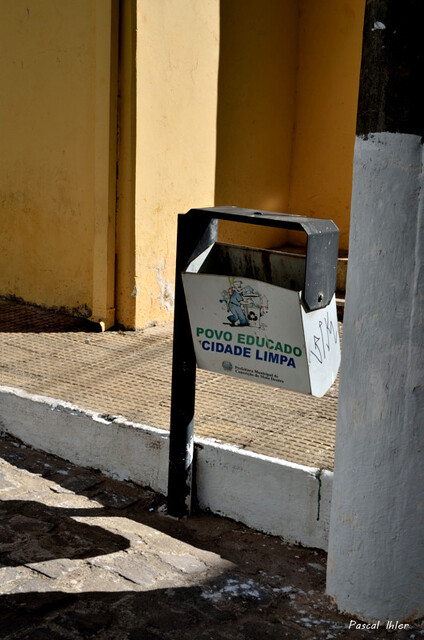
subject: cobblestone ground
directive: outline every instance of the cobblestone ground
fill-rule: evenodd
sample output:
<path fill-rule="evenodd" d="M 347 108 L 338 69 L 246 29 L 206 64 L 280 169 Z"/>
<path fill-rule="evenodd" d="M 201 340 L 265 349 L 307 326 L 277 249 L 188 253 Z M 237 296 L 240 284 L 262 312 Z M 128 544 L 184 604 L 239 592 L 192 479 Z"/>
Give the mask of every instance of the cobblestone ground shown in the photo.
<path fill-rule="evenodd" d="M 257 533 L 235 522 L 208 514 L 201 514 L 179 521 L 167 517 L 164 498 L 133 484 L 106 478 L 96 471 L 79 468 L 58 458 L 36 451 L 9 437 L 0 440 L 0 638 L 10 640 L 46 640 L 88 638 L 103 640 L 155 640 L 159 639 L 218 640 L 311 639 L 424 638 L 423 626 L 395 632 L 349 629 L 350 619 L 337 613 L 325 595 L 325 556 L 324 552 L 288 545 L 279 539 Z"/>

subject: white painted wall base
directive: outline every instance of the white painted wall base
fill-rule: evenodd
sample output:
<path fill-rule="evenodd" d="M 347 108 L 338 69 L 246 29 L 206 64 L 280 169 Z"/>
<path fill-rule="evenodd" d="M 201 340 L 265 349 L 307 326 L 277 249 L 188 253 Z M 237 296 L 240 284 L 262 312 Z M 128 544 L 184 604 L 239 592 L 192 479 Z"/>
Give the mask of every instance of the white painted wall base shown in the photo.
<path fill-rule="evenodd" d="M 333 472 L 298 465 L 245 451 L 207 439 L 195 438 L 197 497 L 200 507 L 241 522 L 259 531 L 282 537 L 288 541 L 326 550 L 327 545 Z M 120 479 L 128 479 L 166 495 L 167 489 L 169 432 L 148 426 L 131 423 L 122 418 L 106 419 L 97 413 L 79 408 L 69 403 L 30 394 L 20 390 L 0 386 L 0 427 L 2 431 L 15 436 L 35 447 L 62 457 L 82 466 L 95 468 Z"/>

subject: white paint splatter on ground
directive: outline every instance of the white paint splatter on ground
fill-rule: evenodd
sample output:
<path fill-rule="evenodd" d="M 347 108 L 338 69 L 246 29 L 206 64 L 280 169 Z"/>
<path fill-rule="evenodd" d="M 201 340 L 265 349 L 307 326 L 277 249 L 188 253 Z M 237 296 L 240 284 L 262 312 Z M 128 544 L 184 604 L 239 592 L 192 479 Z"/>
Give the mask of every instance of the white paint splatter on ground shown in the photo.
<path fill-rule="evenodd" d="M 251 579 L 246 582 L 239 582 L 237 579 L 229 578 L 224 586 L 214 591 L 212 589 L 202 592 L 201 597 L 215 602 L 224 598 L 227 599 L 231 599 L 237 597 L 244 597 L 257 599 L 261 599 L 264 590 Z"/>

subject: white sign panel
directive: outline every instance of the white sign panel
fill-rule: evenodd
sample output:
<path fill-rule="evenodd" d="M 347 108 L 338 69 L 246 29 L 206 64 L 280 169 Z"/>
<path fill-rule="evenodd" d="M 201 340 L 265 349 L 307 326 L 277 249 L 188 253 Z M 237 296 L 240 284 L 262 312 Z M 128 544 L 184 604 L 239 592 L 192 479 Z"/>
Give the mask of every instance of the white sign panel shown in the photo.
<path fill-rule="evenodd" d="M 183 279 L 197 363 L 200 368 L 266 384 L 320 396 L 324 394 L 335 380 L 340 360 L 340 350 L 335 299 L 326 308 L 306 313 L 301 302 L 301 292 L 290 290 L 249 278 L 184 272 Z"/>

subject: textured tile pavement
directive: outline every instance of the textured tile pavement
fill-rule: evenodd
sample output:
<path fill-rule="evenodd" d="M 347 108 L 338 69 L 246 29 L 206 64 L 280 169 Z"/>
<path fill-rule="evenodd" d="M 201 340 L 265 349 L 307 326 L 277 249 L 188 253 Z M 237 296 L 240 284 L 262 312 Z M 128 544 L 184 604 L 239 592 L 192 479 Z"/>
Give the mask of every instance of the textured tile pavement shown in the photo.
<path fill-rule="evenodd" d="M 83 319 L 78 319 L 0 298 L 0 384 L 25 390 L 30 393 L 57 398 L 103 414 L 121 415 L 130 421 L 169 430 L 171 384 L 172 324 L 167 324 L 140 331 L 119 331 L 93 332 L 96 326 Z M 196 396 L 195 435 L 229 443 L 250 451 L 304 465 L 333 470 L 334 449 L 338 394 L 338 379 L 323 398 L 317 398 L 205 371 L 198 370 Z M 229 410 L 236 405 L 237 411 Z"/>
<path fill-rule="evenodd" d="M 167 516 L 165 499 L 133 484 L 107 478 L 96 471 L 79 468 L 59 458 L 36 451 L 8 436 L 0 437 L 0 638 L 6 640 L 72 640 L 83 638 L 101 640 L 187 640 L 342 639 L 387 638 L 398 640 L 424 638 L 424 626 L 400 632 L 349 630 L 350 619 L 338 613 L 324 594 L 326 557 L 324 552 L 288 545 L 278 538 L 260 534 L 232 521 L 208 514 L 200 514 L 178 521 Z"/>

